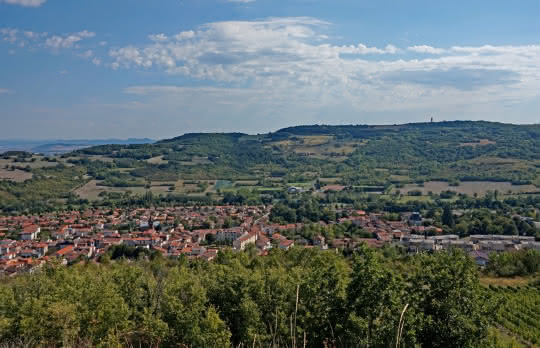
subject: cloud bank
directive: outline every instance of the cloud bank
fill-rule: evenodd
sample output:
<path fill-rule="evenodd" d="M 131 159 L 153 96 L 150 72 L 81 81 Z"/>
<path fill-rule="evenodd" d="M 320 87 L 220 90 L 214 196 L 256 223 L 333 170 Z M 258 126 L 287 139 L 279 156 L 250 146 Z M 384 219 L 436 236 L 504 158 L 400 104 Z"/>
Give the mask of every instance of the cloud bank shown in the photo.
<path fill-rule="evenodd" d="M 402 48 L 389 44 L 383 47 L 371 47 L 360 42 L 347 45 L 334 45 L 328 33 L 331 23 L 308 17 L 289 18 L 272 18 L 254 21 L 231 21 L 210 23 L 194 29 L 177 33 L 159 33 L 151 35 L 148 44 L 130 45 L 109 49 L 110 65 L 113 69 L 137 69 L 161 71 L 173 76 L 178 75 L 204 81 L 210 86 L 226 86 L 212 91 L 213 95 L 221 93 L 224 97 L 214 100 L 228 99 L 231 103 L 251 101 L 263 104 L 268 102 L 279 105 L 292 104 L 316 105 L 322 109 L 346 103 L 356 112 L 371 111 L 390 111 L 441 108 L 460 110 L 475 105 L 507 105 L 538 96 L 540 88 L 540 45 L 512 46 L 456 46 L 446 48 L 418 45 Z M 186 94 L 189 87 L 161 86 L 135 86 L 125 91 L 140 96 Z"/>

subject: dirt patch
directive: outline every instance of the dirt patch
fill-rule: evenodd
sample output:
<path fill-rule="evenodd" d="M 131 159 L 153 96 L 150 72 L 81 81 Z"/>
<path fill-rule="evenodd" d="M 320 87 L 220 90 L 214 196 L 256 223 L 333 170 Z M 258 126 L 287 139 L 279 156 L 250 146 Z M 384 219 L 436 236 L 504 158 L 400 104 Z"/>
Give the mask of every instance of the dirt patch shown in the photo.
<path fill-rule="evenodd" d="M 14 171 L 5 169 L 0 169 L 0 180 L 4 180 L 18 182 L 23 182 L 32 178 L 33 174 L 22 170 L 16 169 Z"/>
<path fill-rule="evenodd" d="M 331 191 L 335 191 L 337 192 L 342 191 L 347 187 L 340 185 L 329 185 L 325 186 L 321 189 L 324 192 Z"/>
<path fill-rule="evenodd" d="M 516 287 L 517 286 L 527 286 L 531 280 L 530 278 L 521 277 L 507 278 L 502 278 L 483 276 L 484 277 L 480 277 L 480 280 L 481 284 L 489 286 L 489 285 L 506 286 Z"/>
<path fill-rule="evenodd" d="M 153 157 L 145 161 L 152 164 L 167 164 L 170 162 L 167 160 L 163 160 L 164 156 L 155 156 L 157 157 Z"/>
<path fill-rule="evenodd" d="M 306 145 L 315 146 L 319 145 L 326 144 L 333 139 L 333 136 L 327 136 L 321 135 L 323 136 L 301 136 L 298 138 L 302 139 L 302 143 Z"/>

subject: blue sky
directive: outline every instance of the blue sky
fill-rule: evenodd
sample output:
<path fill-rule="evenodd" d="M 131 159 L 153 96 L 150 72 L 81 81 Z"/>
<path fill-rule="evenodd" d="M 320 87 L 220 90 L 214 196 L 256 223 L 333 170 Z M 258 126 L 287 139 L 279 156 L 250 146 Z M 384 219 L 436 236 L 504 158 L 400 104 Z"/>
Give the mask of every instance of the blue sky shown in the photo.
<path fill-rule="evenodd" d="M 258 0 L 107 0 L 0 0 L 0 138 L 72 139 L 77 138 L 142 137 L 165 138 L 196 131 L 237 131 L 259 133 L 299 124 L 387 124 L 426 121 L 432 116 L 437 120 L 471 119 L 519 123 L 539 123 L 540 117 L 540 1 L 468 1 Z"/>

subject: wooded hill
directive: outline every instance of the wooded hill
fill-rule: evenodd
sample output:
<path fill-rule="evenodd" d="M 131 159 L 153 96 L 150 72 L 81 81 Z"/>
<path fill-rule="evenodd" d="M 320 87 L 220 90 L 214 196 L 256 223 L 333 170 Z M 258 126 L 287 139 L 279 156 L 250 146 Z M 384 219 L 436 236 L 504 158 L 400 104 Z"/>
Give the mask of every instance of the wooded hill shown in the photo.
<path fill-rule="evenodd" d="M 273 250 L 268 257 L 258 257 L 254 248 L 241 253 L 222 250 L 214 263 L 161 259 L 157 254 L 151 263 L 143 260 L 112 262 L 106 254 L 99 264 L 90 263 L 67 267 L 48 265 L 42 271 L 0 282 L 0 342 L 14 342 L 13 347 L 224 347 L 402 347 L 504 347 L 500 339 L 488 334 L 496 322 L 497 308 L 489 291 L 480 285 L 475 265 L 471 259 L 459 252 L 408 257 L 391 248 L 381 252 L 363 248 L 349 260 L 335 253 L 311 249 Z M 518 338 L 523 332 L 515 330 Z M 537 307 L 532 313 L 538 315 Z"/>
<path fill-rule="evenodd" d="M 282 190 L 295 184 L 303 185 L 308 189 L 326 182 L 357 189 L 373 187 L 389 192 L 391 186 L 398 188 L 408 184 L 441 181 L 453 186 L 472 181 L 497 182 L 518 185 L 531 185 L 524 191 L 533 192 L 540 186 L 540 125 L 514 125 L 488 122 L 456 121 L 452 122 L 422 123 L 388 126 L 302 126 L 286 128 L 273 133 L 254 135 L 238 133 L 194 133 L 149 144 L 127 145 L 103 145 L 80 150 L 50 159 L 58 161 L 56 166 L 33 167 L 20 160 L 21 155 L 4 155 L 2 171 L 21 170 L 32 173 L 32 179 L 21 182 L 0 180 L 0 207 L 7 207 L 37 199 L 43 201 L 77 199 L 97 200 L 109 194 L 143 194 L 149 190 L 155 194 L 222 198 L 224 192 L 242 187 L 256 194 Z M 501 192 L 508 187 L 501 186 Z"/>

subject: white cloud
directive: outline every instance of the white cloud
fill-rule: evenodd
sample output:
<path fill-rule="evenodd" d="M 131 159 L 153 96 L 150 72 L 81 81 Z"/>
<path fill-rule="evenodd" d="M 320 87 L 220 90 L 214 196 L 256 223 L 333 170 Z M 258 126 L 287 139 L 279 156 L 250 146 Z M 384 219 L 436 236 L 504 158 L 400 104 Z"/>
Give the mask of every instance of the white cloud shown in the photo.
<path fill-rule="evenodd" d="M 38 40 L 42 38 L 47 36 L 48 34 L 47 32 L 43 32 L 41 33 L 29 31 L 24 31 L 23 33 L 26 38 L 33 40 Z"/>
<path fill-rule="evenodd" d="M 42 5 L 47 1 L 45 0 L 2 0 L 4 1 L 0 1 L 1 2 L 3 2 L 7 4 L 18 5 L 26 7 L 38 7 Z"/>
<path fill-rule="evenodd" d="M 150 40 L 158 42 L 163 42 L 168 40 L 167 36 L 165 34 L 161 33 L 159 34 L 157 34 L 149 35 Z"/>
<path fill-rule="evenodd" d="M 2 40 L 11 43 L 16 43 L 18 37 L 19 31 L 18 29 L 10 28 L 0 28 L 0 33 L 2 36 Z"/>
<path fill-rule="evenodd" d="M 93 57 L 94 54 L 92 50 L 88 50 L 84 52 L 78 55 L 83 58 L 88 59 L 92 57 Z"/>
<path fill-rule="evenodd" d="M 195 36 L 195 32 L 190 30 L 191 31 L 185 31 L 181 32 L 173 37 L 178 41 L 184 40 L 186 39 L 190 39 L 194 37 Z"/>
<path fill-rule="evenodd" d="M 391 44 L 384 47 L 372 47 L 362 43 L 347 45 L 334 45 L 327 30 L 329 23 L 313 18 L 272 18 L 255 21 L 235 21 L 210 23 L 194 29 L 176 34 L 162 34 L 168 39 L 150 42 L 145 45 L 130 45 L 109 50 L 113 69 L 153 69 L 197 79 L 210 86 L 218 84 L 225 87 L 136 86 L 125 91 L 129 96 L 151 103 L 152 107 L 163 105 L 187 107 L 200 101 L 201 110 L 210 103 L 216 105 L 234 104 L 236 108 L 250 107 L 260 113 L 261 107 L 290 116 L 293 110 L 315 116 L 327 110 L 333 114 L 346 108 L 345 114 L 372 112 L 396 112 L 410 110 L 436 112 L 441 111 L 463 113 L 465 109 L 488 114 L 500 112 L 508 105 L 538 97 L 540 88 L 540 46 L 493 46 L 437 48 L 425 45 L 412 46 L 401 49 Z M 220 106 L 215 106 L 216 115 L 220 113 Z"/>
<path fill-rule="evenodd" d="M 203 80 L 234 83 L 247 83 L 262 85 L 288 84 L 296 87 L 307 86 L 322 88 L 350 88 L 368 84 L 373 88 L 379 85 L 384 92 L 397 85 L 414 84 L 419 88 L 423 84 L 431 88 L 465 88 L 466 81 L 452 81 L 458 78 L 465 80 L 467 76 L 474 78 L 473 88 L 482 88 L 489 83 L 522 84 L 526 81 L 533 83 L 538 80 L 540 65 L 540 46 L 496 46 L 437 48 L 425 45 L 409 46 L 406 50 L 414 53 L 435 55 L 433 57 L 404 60 L 399 56 L 403 51 L 391 44 L 381 48 L 360 44 L 339 46 L 331 43 L 324 30 L 331 24 L 314 18 L 304 17 L 272 18 L 255 21 L 234 21 L 210 23 L 193 30 L 171 35 L 160 34 L 152 36 L 153 42 L 142 46 L 131 45 L 110 50 L 109 55 L 113 60 L 110 65 L 114 68 L 160 68 L 171 74 L 179 74 Z M 436 87 L 432 78 L 414 72 L 430 72 L 444 80 Z M 506 71 L 513 78 L 500 79 Z M 456 71 L 455 77 L 445 71 Z M 397 76 L 398 72 L 409 72 Z M 385 87 L 391 79 L 392 85 Z"/>
<path fill-rule="evenodd" d="M 87 30 L 84 30 L 75 34 L 83 38 L 91 38 L 95 37 L 96 34 Z"/>
<path fill-rule="evenodd" d="M 15 93 L 12 90 L 4 88 L 0 88 L 0 95 L 11 94 Z"/>
<path fill-rule="evenodd" d="M 418 45 L 420 46 L 412 46 L 407 48 L 408 51 L 410 51 L 418 53 L 423 53 L 439 55 L 448 52 L 444 49 L 438 48 L 431 47 L 433 46 L 422 45 Z"/>
<path fill-rule="evenodd" d="M 73 47 L 77 43 L 85 39 L 94 37 L 95 33 L 85 30 L 80 32 L 76 33 L 59 36 L 60 35 L 54 35 L 46 39 L 44 45 L 54 49 L 69 48 Z"/>
<path fill-rule="evenodd" d="M 399 50 L 391 44 L 383 48 L 369 47 L 363 44 L 340 46 L 320 42 L 328 38 L 320 31 L 330 24 L 314 18 L 304 17 L 295 18 L 272 18 L 256 21 L 234 21 L 210 23 L 202 26 L 196 30 L 184 31 L 172 36 L 161 34 L 151 36 L 153 43 L 145 46 L 128 46 L 111 49 L 109 53 L 114 60 L 111 66 L 116 69 L 134 67 L 148 68 L 157 66 L 165 68 L 170 74 L 183 74 L 198 78 L 225 81 L 236 81 L 256 78 L 261 75 L 289 73 L 294 74 L 291 64 L 296 66 L 310 62 L 314 63 L 334 59 L 340 60 L 340 55 L 396 54 Z"/>
<path fill-rule="evenodd" d="M 43 47 L 56 50 L 75 47 L 78 48 L 77 44 L 83 40 L 93 38 L 96 34 L 87 30 L 84 30 L 79 32 L 63 34 L 50 34 L 46 32 L 41 32 L 25 31 L 14 28 L 0 28 L 0 38 L 1 40 L 20 47 L 39 48 Z"/>
<path fill-rule="evenodd" d="M 226 0 L 227 2 L 240 3 L 248 3 L 255 2 L 255 0 Z"/>
<path fill-rule="evenodd" d="M 97 66 L 100 66 L 102 64 L 102 60 L 99 58 L 96 57 L 92 59 L 92 63 Z"/>

